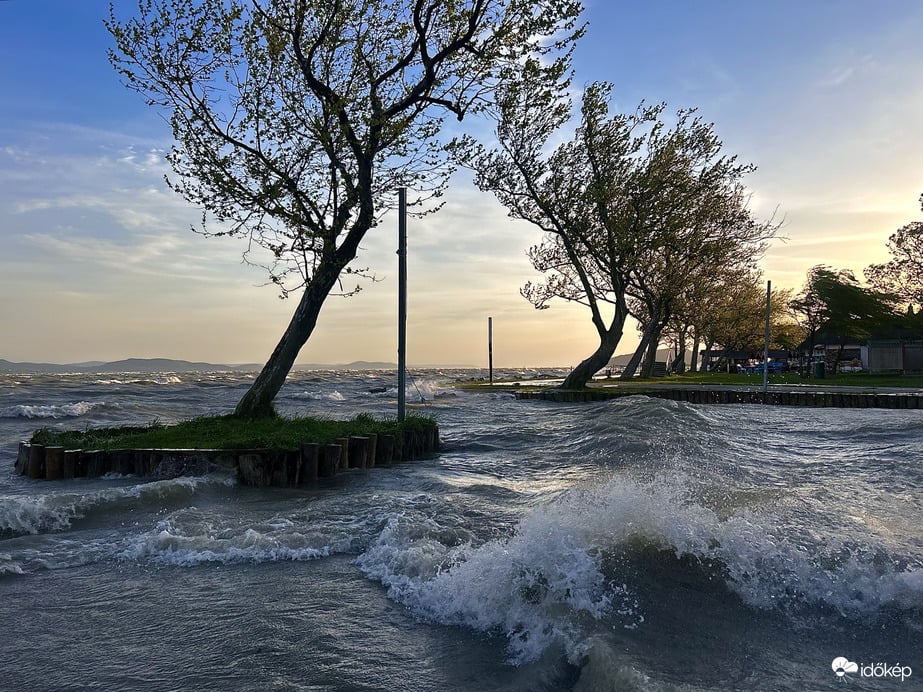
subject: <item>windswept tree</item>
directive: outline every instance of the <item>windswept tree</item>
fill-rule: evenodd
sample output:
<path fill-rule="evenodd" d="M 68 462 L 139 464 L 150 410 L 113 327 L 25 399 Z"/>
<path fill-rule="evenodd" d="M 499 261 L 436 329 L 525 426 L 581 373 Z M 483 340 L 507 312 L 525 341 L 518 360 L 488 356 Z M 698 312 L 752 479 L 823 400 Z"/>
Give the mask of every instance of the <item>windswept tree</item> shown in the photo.
<path fill-rule="evenodd" d="M 200 233 L 241 237 L 264 254 L 270 278 L 284 295 L 300 296 L 291 321 L 258 377 L 235 409 L 238 416 L 271 416 L 273 401 L 301 349 L 313 332 L 323 303 L 333 291 L 357 291 L 342 281 L 364 270 L 353 266 L 363 237 L 394 204 L 394 192 L 404 186 L 416 192 L 410 206 L 441 195 L 453 167 L 446 142 L 439 136 L 445 117 L 461 118 L 489 107 L 495 87 L 513 77 L 528 56 L 539 57 L 544 70 L 558 75 L 580 30 L 574 26 L 581 6 L 573 0 L 152 0 L 140 0 L 137 15 L 122 22 L 111 8 L 107 27 L 116 42 L 109 58 L 129 87 L 168 112 L 175 144 L 168 158 L 174 173 L 167 184 L 203 211 Z"/>
<path fill-rule="evenodd" d="M 710 127 L 689 111 L 680 111 L 672 128 L 662 118 L 665 105 L 641 106 L 633 113 L 609 113 L 610 84 L 593 83 L 584 92 L 578 123 L 571 139 L 552 147 L 572 116 L 565 81 L 553 90 L 525 71 L 523 81 L 505 85 L 498 100 L 497 147 L 471 146 L 464 161 L 475 170 L 478 187 L 493 192 L 514 218 L 525 219 L 544 231 L 543 241 L 528 251 L 534 267 L 545 275 L 544 283 L 527 283 L 522 292 L 537 308 L 545 308 L 556 298 L 587 305 L 600 340 L 597 349 L 572 370 L 562 387 L 580 387 L 609 362 L 621 338 L 629 312 L 649 317 L 644 343 L 630 367 L 635 368 L 652 340 L 655 344 L 674 310 L 678 295 L 689 282 L 713 273 L 718 266 L 750 262 L 775 228 L 752 220 L 740 180 L 751 168 L 721 154 L 721 144 Z"/>
<path fill-rule="evenodd" d="M 824 265 L 817 265 L 809 270 L 806 282 L 801 293 L 791 301 L 790 307 L 808 334 L 809 351 L 813 351 L 820 334 L 829 343 L 839 344 L 839 355 L 848 343 L 867 339 L 877 331 L 896 325 L 902 316 L 894 309 L 894 296 L 862 285 L 850 270 L 835 271 Z"/>
<path fill-rule="evenodd" d="M 919 312 L 923 305 L 923 221 L 908 223 L 891 235 L 887 245 L 891 258 L 887 263 L 871 265 L 864 270 L 866 280 L 877 290 L 894 295 L 900 299 L 911 312 L 915 309 Z M 919 200 L 923 209 L 923 194 Z"/>
<path fill-rule="evenodd" d="M 700 345 L 708 352 L 720 347 L 726 351 L 748 351 L 761 353 L 765 344 L 766 282 L 760 270 L 735 268 L 713 278 L 712 282 L 696 284 L 701 290 L 690 295 L 686 294 L 678 314 L 681 318 L 675 323 L 685 327 L 684 336 L 693 340 L 693 365 L 697 359 Z M 773 288 L 771 293 L 770 330 L 770 347 L 793 351 L 804 338 L 804 332 L 792 319 L 789 307 L 792 296 L 788 289 Z M 673 340 L 680 338 L 674 334 Z"/>

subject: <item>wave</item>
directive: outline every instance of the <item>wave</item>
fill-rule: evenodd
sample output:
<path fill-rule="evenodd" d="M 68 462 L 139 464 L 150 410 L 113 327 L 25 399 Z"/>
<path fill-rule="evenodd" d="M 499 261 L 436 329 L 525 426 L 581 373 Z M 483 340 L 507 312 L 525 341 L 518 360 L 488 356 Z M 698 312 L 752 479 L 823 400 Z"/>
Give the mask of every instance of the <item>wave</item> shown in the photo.
<path fill-rule="evenodd" d="M 134 509 L 141 507 L 159 508 L 173 503 L 186 501 L 204 487 L 218 485 L 234 485 L 233 478 L 215 475 L 200 477 L 184 477 L 113 488 L 105 488 L 83 493 L 55 493 L 33 496 L 0 496 L 0 538 L 4 537 L 65 531 L 76 521 L 86 518 L 95 512 L 114 512 L 121 508 Z"/>
<path fill-rule="evenodd" d="M 162 375 L 153 377 L 122 379 L 115 378 L 107 379 L 99 379 L 92 381 L 92 384 L 101 385 L 165 385 L 182 384 L 183 380 L 179 377 L 175 375 Z"/>
<path fill-rule="evenodd" d="M 923 615 L 923 564 L 919 560 L 841 544 L 806 544 L 802 538 L 788 539 L 772 517 L 741 506 L 728 518 L 692 500 L 680 482 L 661 479 L 651 484 L 616 476 L 601 485 L 573 491 L 523 518 L 510 537 L 478 544 L 472 540 L 458 546 L 442 540 L 436 527 L 421 526 L 412 517 L 392 516 L 371 546 L 356 561 L 365 574 L 387 586 L 389 597 L 405 605 L 418 617 L 436 623 L 462 626 L 506 636 L 511 663 L 535 662 L 550 647 L 562 646 L 572 664 L 585 659 L 595 633 L 609 629 L 643 627 L 653 608 L 665 608 L 655 593 L 677 593 L 678 585 L 695 581 L 704 589 L 716 589 L 715 602 L 739 600 L 740 608 L 775 611 L 795 618 L 824 612 L 865 622 L 880 613 L 898 611 L 911 618 Z"/>
<path fill-rule="evenodd" d="M 298 400 L 323 401 L 345 401 L 346 397 L 336 389 L 330 392 L 320 392 L 304 391 L 288 395 L 291 398 Z"/>
<path fill-rule="evenodd" d="M 77 402 L 57 405 L 33 405 L 23 404 L 0 408 L 0 418 L 57 419 L 84 416 L 95 410 L 109 406 L 106 402 L 96 402 L 81 401 Z"/>
<path fill-rule="evenodd" d="M 342 553 L 354 552 L 356 542 L 355 527 L 339 526 L 317 522 L 302 526 L 286 518 L 279 518 L 254 526 L 217 526 L 211 516 L 189 518 L 181 515 L 161 521 L 153 531 L 135 537 L 128 546 L 117 555 L 119 559 L 133 561 L 144 560 L 163 565 L 187 567 L 208 563 L 228 564 L 291 561 L 307 561 Z"/>
<path fill-rule="evenodd" d="M 7 575 L 21 575 L 25 573 L 21 565 L 13 559 L 12 555 L 5 553 L 0 553 L 0 577 Z"/>

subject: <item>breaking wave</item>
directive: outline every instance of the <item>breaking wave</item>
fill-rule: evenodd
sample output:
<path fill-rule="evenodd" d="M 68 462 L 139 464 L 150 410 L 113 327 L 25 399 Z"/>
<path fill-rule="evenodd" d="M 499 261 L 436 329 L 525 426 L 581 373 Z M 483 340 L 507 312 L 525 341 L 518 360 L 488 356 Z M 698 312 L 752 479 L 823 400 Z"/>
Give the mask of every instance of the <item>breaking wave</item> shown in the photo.
<path fill-rule="evenodd" d="M 120 487 L 97 489 L 82 493 L 67 492 L 28 496 L 0 496 L 0 537 L 58 532 L 70 529 L 74 522 L 86 518 L 96 512 L 112 512 L 120 509 L 149 508 L 159 508 L 187 501 L 204 487 L 219 485 L 232 485 L 236 482 L 230 477 L 220 476 L 184 477 Z"/>
<path fill-rule="evenodd" d="M 599 630 L 641 627 L 657 600 L 650 595 L 659 585 L 675 587 L 674 581 L 695 580 L 720 592 L 715 598 L 738 598 L 742 608 L 767 609 L 793 615 L 822 610 L 864 620 L 887 608 L 923 615 L 923 564 L 910 559 L 843 545 L 808 545 L 787 540 L 769 516 L 743 509 L 726 518 L 688 498 L 683 488 L 666 480 L 651 484 L 615 477 L 600 486 L 573 491 L 522 519 L 511 537 L 479 543 L 470 541 L 455 546 L 437 525 L 428 529 L 409 517 L 392 516 L 372 545 L 356 561 L 365 574 L 388 587 L 388 595 L 425 620 L 504 635 L 512 663 L 536 661 L 549 647 L 562 646 L 573 664 L 584 658 Z"/>
<path fill-rule="evenodd" d="M 109 406 L 104 402 L 97 402 L 79 401 L 79 402 L 57 405 L 31 405 L 23 404 L 11 406 L 0 409 L 0 418 L 56 419 L 85 416 L 95 410 Z"/>

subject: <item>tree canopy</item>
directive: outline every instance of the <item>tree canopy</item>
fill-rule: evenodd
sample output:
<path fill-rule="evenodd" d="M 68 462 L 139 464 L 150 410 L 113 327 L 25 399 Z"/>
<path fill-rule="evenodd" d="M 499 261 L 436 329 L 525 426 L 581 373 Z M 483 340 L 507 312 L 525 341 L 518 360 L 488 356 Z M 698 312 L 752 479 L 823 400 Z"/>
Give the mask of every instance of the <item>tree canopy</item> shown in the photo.
<path fill-rule="evenodd" d="M 688 110 L 678 112 L 671 127 L 663 116 L 665 105 L 641 105 L 632 113 L 609 113 L 610 84 L 594 82 L 584 91 L 577 128 L 571 138 L 553 147 L 572 115 L 565 79 L 553 89 L 526 70 L 521 81 L 505 85 L 500 92 L 496 147 L 469 145 L 464 161 L 474 169 L 478 187 L 493 192 L 515 218 L 527 220 L 545 233 L 543 242 L 528 250 L 533 266 L 545 275 L 543 283 L 527 283 L 522 292 L 537 308 L 545 308 L 554 297 L 587 305 L 600 340 L 598 349 L 577 366 L 565 380 L 562 387 L 582 386 L 609 361 L 621 338 L 629 311 L 646 324 L 645 333 L 654 343 L 675 309 L 679 294 L 690 284 L 714 275 L 719 267 L 750 265 L 776 227 L 752 219 L 741 179 L 751 168 L 724 154 L 712 127 Z"/>
<path fill-rule="evenodd" d="M 238 415 L 271 415 L 273 400 L 299 352 L 312 333 L 324 300 L 338 285 L 347 294 L 359 289 L 341 284 L 347 274 L 364 272 L 353 266 L 363 237 L 393 204 L 398 187 L 411 188 L 419 202 L 442 194 L 452 169 L 449 148 L 440 133 L 446 116 L 459 119 L 489 107 L 496 87 L 511 79 L 531 55 L 540 74 L 558 76 L 581 29 L 576 24 L 581 4 L 571 0 L 140 0 L 136 16 L 121 21 L 112 6 L 106 26 L 116 42 L 109 59 L 130 88 L 142 94 L 150 105 L 166 109 L 176 142 L 168 158 L 174 172 L 169 186 L 202 210 L 201 233 L 244 237 L 251 251 L 245 257 L 264 265 L 283 295 L 301 293 L 293 318 L 262 372 L 237 406 Z"/>
<path fill-rule="evenodd" d="M 847 343 L 864 341 L 876 333 L 896 325 L 902 316 L 895 310 L 893 296 L 860 284 L 852 271 L 848 270 L 835 271 L 826 265 L 817 265 L 809 271 L 804 288 L 790 303 L 791 309 L 808 334 L 808 345 L 811 351 L 816 343 L 837 344 L 843 349 Z"/>
<path fill-rule="evenodd" d="M 911 310 L 923 308 L 923 221 L 908 223 L 891 235 L 887 245 L 892 258 L 886 263 L 869 265 L 864 271 L 865 277 L 871 285 L 880 291 L 890 293 L 902 300 Z M 923 194 L 919 200 L 923 210 Z"/>

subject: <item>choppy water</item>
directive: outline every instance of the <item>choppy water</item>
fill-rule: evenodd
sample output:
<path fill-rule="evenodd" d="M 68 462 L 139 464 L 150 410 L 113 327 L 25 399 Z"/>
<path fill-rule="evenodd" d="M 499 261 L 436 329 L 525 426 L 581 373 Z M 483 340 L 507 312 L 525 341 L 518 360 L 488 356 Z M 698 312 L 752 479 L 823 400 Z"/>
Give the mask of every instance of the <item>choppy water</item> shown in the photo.
<path fill-rule="evenodd" d="M 692 405 L 637 397 L 596 404 L 559 404 L 453 391 L 448 383 L 472 372 L 417 372 L 408 397 L 439 422 L 446 448 L 434 459 L 395 467 L 354 472 L 307 491 L 243 488 L 224 476 L 148 482 L 129 477 L 39 483 L 11 475 L 17 442 L 41 426 L 75 427 L 174 420 L 230 409 L 251 381 L 249 374 L 0 376 L 0 685 L 3 689 L 408 690 L 783 690 L 923 689 L 923 412 Z M 280 398 L 280 410 L 347 418 L 361 412 L 395 415 L 394 373 L 304 373 L 291 376 Z M 838 678 L 830 663 L 840 656 L 858 665 Z"/>

